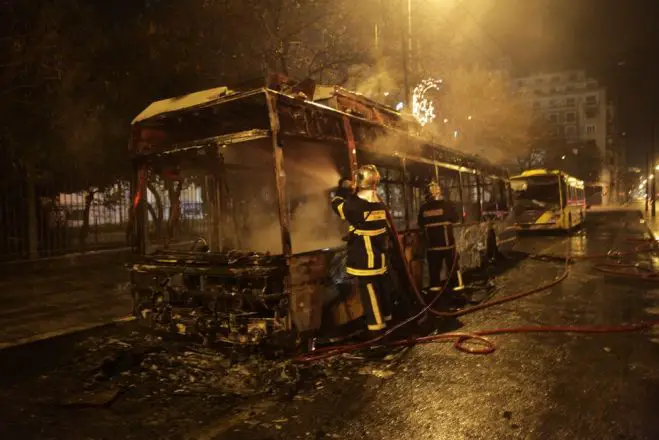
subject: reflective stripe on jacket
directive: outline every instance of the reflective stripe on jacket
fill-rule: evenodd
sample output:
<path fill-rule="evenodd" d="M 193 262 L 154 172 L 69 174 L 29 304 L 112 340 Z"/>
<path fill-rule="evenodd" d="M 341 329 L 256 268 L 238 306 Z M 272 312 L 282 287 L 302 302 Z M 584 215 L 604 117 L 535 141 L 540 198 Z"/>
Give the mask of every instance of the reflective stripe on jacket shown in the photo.
<path fill-rule="evenodd" d="M 345 197 L 337 196 L 332 199 L 332 208 L 340 217 L 349 223 L 350 238 L 348 242 L 347 265 L 346 272 L 355 276 L 371 276 L 384 274 L 387 270 L 386 254 L 388 239 L 388 226 L 384 204 L 365 201 L 355 195 Z"/>

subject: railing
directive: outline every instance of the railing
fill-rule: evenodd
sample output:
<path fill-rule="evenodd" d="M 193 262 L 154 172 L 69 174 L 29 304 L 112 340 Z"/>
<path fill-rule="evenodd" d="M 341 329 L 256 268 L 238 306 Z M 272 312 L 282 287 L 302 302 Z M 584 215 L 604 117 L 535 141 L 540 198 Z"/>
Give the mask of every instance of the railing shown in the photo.
<path fill-rule="evenodd" d="M 128 246 L 128 231 L 130 212 L 130 186 L 128 182 L 119 181 L 103 189 L 88 187 L 84 190 L 74 190 L 72 186 L 43 180 L 31 181 L 25 177 L 14 176 L 0 181 L 0 262 L 23 260 L 34 260 L 66 254 L 121 248 Z"/>

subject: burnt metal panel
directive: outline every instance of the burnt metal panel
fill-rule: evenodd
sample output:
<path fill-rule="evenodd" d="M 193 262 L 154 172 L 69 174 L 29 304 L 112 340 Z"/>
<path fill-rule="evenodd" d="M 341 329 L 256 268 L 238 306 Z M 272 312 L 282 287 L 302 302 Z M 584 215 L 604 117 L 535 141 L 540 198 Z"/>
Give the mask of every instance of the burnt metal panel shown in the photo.
<path fill-rule="evenodd" d="M 267 98 L 268 108 L 271 126 L 275 174 L 275 181 L 278 198 L 278 210 L 281 229 L 282 249 L 283 256 L 290 257 L 292 251 L 292 247 L 290 233 L 290 214 L 288 210 L 288 201 L 286 195 L 286 184 L 284 168 L 284 159 L 282 146 L 279 134 L 280 132 L 280 127 L 277 109 L 277 104 L 276 95 L 268 93 Z"/>
<path fill-rule="evenodd" d="M 354 175 L 357 170 L 357 166 L 356 144 L 353 132 L 350 118 L 344 114 L 343 119 L 343 126 L 345 134 L 346 139 L 346 143 L 350 160 L 351 174 Z"/>
<path fill-rule="evenodd" d="M 322 320 L 325 285 L 329 268 L 326 252 L 319 252 L 311 254 L 296 255 L 291 258 L 291 292 L 290 305 L 291 317 L 298 331 L 320 330 Z"/>

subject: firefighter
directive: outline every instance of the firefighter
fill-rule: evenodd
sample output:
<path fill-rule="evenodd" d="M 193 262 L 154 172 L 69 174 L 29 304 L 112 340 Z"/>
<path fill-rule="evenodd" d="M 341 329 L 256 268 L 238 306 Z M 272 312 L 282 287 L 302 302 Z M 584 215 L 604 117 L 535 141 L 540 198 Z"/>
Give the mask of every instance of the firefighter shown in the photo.
<path fill-rule="evenodd" d="M 418 224 L 426 245 L 426 253 L 430 282 L 430 292 L 439 292 L 443 286 L 440 278 L 443 265 L 445 264 L 449 278 L 447 287 L 449 291 L 458 290 L 462 285 L 458 264 L 453 229 L 453 224 L 459 222 L 459 216 L 452 204 L 444 200 L 440 185 L 432 180 L 426 187 L 426 202 L 421 206 L 418 216 Z"/>
<path fill-rule="evenodd" d="M 380 181 L 380 175 L 375 165 L 364 165 L 358 169 L 354 183 L 346 178 L 341 180 L 335 197 L 332 198 L 332 208 L 341 218 L 349 223 L 349 233 L 347 239 L 347 253 L 346 272 L 357 278 L 362 302 L 365 312 L 368 330 L 377 333 L 383 330 L 391 319 L 391 306 L 386 281 L 387 265 L 388 225 L 385 206 L 377 196 L 376 189 Z"/>

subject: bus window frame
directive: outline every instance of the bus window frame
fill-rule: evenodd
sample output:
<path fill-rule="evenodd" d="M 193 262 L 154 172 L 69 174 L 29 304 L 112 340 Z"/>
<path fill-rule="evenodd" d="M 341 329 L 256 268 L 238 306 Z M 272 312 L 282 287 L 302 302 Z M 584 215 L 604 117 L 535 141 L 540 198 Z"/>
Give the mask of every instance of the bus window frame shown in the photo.
<path fill-rule="evenodd" d="M 408 230 L 414 230 L 418 229 L 418 225 L 416 221 L 419 211 L 424 202 L 424 187 L 430 182 L 425 180 L 428 176 L 423 176 L 411 171 L 412 167 L 408 165 L 412 161 L 418 166 L 423 166 L 428 167 L 435 179 L 437 178 L 437 165 L 435 161 L 415 158 L 405 158 L 401 161 L 405 164 L 405 189 L 409 196 L 407 200 L 406 207 L 408 219 L 407 226 Z M 411 227 L 412 220 L 415 222 L 415 226 Z M 417 209 L 415 210 L 415 203 Z"/>
<path fill-rule="evenodd" d="M 387 206 L 398 229 L 406 232 L 409 228 L 409 217 L 406 190 L 406 170 L 402 158 L 399 156 L 385 154 L 368 148 L 358 147 L 356 153 L 356 157 L 358 165 L 372 164 L 376 166 L 381 176 L 381 181 L 379 185 L 385 196 L 383 202 Z M 399 184 L 402 188 L 403 217 L 400 218 L 393 215 L 394 210 L 391 205 L 390 185 Z M 401 179 L 392 182 L 389 178 L 389 171 L 396 171 L 399 175 Z M 402 225 L 404 229 L 400 228 Z"/>
<path fill-rule="evenodd" d="M 442 166 L 441 163 L 435 162 L 435 170 L 436 180 L 440 185 L 445 192 L 444 197 L 450 202 L 455 204 L 456 211 L 461 212 L 460 219 L 460 223 L 464 223 L 464 198 L 463 193 L 461 172 L 451 167 Z M 452 187 L 447 189 L 441 182 L 447 178 L 442 179 L 442 173 L 440 173 L 440 168 L 451 172 L 456 173 L 457 181 L 456 179 L 459 200 L 457 201 L 452 200 L 450 196 Z"/>
<path fill-rule="evenodd" d="M 468 224 L 477 224 L 483 222 L 482 207 L 482 203 L 480 177 L 479 179 L 480 174 L 478 170 L 460 170 L 460 178 L 463 212 L 463 223 Z M 471 201 L 473 195 L 469 192 L 469 206 L 475 206 L 477 211 L 475 219 L 467 219 L 467 212 L 465 204 L 465 190 L 472 191 L 475 186 L 476 190 L 476 201 Z M 465 187 L 463 175 L 469 175 L 473 176 L 474 185 L 471 184 Z"/>

